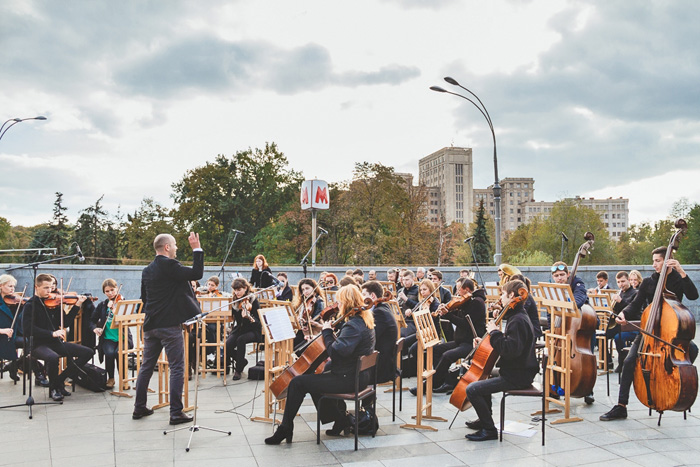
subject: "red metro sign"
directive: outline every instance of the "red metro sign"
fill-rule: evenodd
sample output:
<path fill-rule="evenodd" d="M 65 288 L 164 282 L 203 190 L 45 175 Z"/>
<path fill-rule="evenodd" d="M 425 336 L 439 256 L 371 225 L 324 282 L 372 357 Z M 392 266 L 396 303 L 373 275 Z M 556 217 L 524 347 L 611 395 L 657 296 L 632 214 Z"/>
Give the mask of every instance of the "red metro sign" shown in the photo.
<path fill-rule="evenodd" d="M 307 180 L 302 183 L 300 196 L 301 206 L 301 210 L 316 209 L 329 209 L 329 191 L 327 182 L 322 180 Z"/>

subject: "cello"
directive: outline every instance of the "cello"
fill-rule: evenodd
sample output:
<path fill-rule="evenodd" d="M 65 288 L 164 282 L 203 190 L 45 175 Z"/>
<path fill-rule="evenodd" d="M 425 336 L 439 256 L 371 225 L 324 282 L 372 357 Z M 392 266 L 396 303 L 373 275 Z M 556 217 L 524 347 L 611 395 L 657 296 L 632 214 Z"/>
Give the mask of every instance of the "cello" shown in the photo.
<path fill-rule="evenodd" d="M 597 316 L 593 308 L 586 304 L 579 309 L 580 317 L 574 318 L 566 318 L 566 334 L 570 337 L 571 347 L 570 356 L 564 356 L 560 347 L 554 352 L 553 362 L 561 366 L 565 357 L 570 359 L 569 367 L 571 372 L 570 379 L 570 389 L 569 393 L 571 397 L 584 397 L 591 394 L 597 378 L 597 359 L 591 350 L 591 341 L 596 332 L 597 324 Z M 585 242 L 579 248 L 569 278 L 569 285 L 573 294 L 573 284 L 579 264 L 581 258 L 587 256 L 593 245 L 595 239 L 593 233 L 587 231 L 584 235 Z M 561 334 L 562 320 L 559 315 L 553 326 L 554 333 Z M 560 373 L 555 373 L 554 387 L 562 387 L 559 379 Z"/>
<path fill-rule="evenodd" d="M 467 386 L 473 382 L 488 379 L 499 356 L 497 351 L 491 346 L 490 339 L 490 333 L 487 332 L 482 338 L 477 347 L 467 356 L 466 360 L 472 359 L 468 370 L 460 379 L 452 393 L 449 402 L 461 411 L 466 411 L 471 405 L 466 394 Z M 507 312 L 518 304 L 525 301 L 528 296 L 527 288 L 523 287 L 517 290 L 517 294 L 502 310 L 495 320 L 495 324 L 499 325 Z"/>
<path fill-rule="evenodd" d="M 680 237 L 687 231 L 687 222 L 683 219 L 678 219 L 675 224 L 677 230 L 672 236 L 667 249 L 652 303 L 644 310 L 641 320 L 642 333 L 634 375 L 634 390 L 639 400 L 650 409 L 654 409 L 660 414 L 659 419 L 665 410 L 684 411 L 693 405 L 697 395 L 698 385 L 697 369 L 689 359 L 689 345 L 695 335 L 696 324 L 692 313 L 678 301 L 676 296 L 665 288 L 669 270 L 667 263 L 672 257 L 673 250 L 678 248 Z"/>

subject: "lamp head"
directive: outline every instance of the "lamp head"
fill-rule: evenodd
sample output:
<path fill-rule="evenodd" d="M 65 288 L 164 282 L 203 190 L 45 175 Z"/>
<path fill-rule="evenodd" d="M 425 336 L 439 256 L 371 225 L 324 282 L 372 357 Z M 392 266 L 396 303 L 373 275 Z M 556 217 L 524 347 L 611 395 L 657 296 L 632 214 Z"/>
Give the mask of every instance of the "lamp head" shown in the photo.
<path fill-rule="evenodd" d="M 443 92 L 441 93 L 449 92 L 444 89 L 438 86 L 431 86 L 430 89 L 437 92 Z"/>
<path fill-rule="evenodd" d="M 38 116 L 33 119 L 37 120 L 47 120 L 47 117 L 43 116 Z"/>
<path fill-rule="evenodd" d="M 450 77 L 445 77 L 444 80 L 450 84 L 454 85 L 459 86 L 459 83 L 454 79 Z"/>

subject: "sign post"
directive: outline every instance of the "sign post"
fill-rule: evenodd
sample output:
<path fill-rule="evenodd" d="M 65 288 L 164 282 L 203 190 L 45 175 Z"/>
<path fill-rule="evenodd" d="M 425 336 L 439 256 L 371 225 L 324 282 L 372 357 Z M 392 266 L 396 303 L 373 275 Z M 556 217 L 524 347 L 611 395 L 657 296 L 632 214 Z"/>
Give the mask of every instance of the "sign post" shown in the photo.
<path fill-rule="evenodd" d="M 326 181 L 314 179 L 315 180 L 307 180 L 302 183 L 300 196 L 301 206 L 301 210 L 311 210 L 312 220 L 312 230 L 311 234 L 312 242 L 312 251 L 311 256 L 312 267 L 315 267 L 316 259 L 316 253 L 317 211 L 320 209 L 329 209 L 329 194 L 328 185 Z"/>

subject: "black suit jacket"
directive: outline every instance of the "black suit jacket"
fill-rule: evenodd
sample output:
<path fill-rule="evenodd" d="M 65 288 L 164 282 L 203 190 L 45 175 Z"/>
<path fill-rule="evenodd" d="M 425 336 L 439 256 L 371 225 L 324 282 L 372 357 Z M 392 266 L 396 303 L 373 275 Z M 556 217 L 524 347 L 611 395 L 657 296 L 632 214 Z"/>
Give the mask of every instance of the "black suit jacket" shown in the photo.
<path fill-rule="evenodd" d="M 393 354 L 394 347 L 398 338 L 398 329 L 396 319 L 388 305 L 385 303 L 381 303 L 374 306 L 373 313 L 375 324 L 375 348 L 379 353 L 376 366 L 377 370 L 377 382 L 380 383 L 391 381 L 396 375 L 396 359 Z"/>
<path fill-rule="evenodd" d="M 203 275 L 203 263 L 204 255 L 203 251 L 194 251 L 193 256 L 193 264 L 192 268 L 184 266 L 178 261 L 162 255 L 157 255 L 154 260 L 142 271 L 141 296 L 145 315 L 144 330 L 149 331 L 155 329 L 176 326 L 199 313 L 200 309 L 189 281 L 202 279 Z"/>

